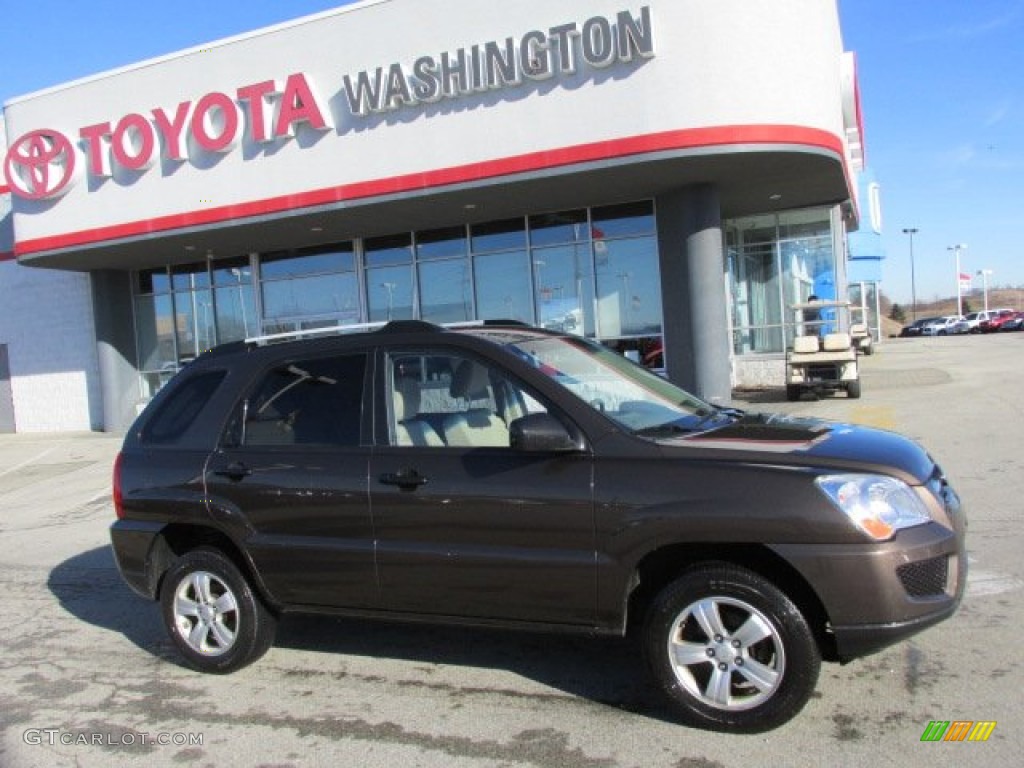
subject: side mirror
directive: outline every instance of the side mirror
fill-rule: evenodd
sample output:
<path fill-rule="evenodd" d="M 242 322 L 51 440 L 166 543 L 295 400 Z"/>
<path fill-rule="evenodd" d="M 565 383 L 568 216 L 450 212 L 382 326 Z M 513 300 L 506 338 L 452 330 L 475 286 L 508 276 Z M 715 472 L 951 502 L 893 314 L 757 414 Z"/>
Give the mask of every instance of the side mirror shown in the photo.
<path fill-rule="evenodd" d="M 510 444 L 514 449 L 527 452 L 566 452 L 579 451 L 580 447 L 563 424 L 559 420 L 547 413 L 533 413 L 515 420 L 510 424 Z"/>

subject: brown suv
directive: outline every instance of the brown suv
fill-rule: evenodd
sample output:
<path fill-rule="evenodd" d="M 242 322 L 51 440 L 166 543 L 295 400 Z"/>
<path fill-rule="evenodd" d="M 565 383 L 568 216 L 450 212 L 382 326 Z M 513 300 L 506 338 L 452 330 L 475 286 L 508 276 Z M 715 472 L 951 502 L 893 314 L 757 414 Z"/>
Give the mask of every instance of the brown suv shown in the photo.
<path fill-rule="evenodd" d="M 925 450 L 903 436 L 846 424 L 754 414 L 711 406 L 600 345 L 578 337 L 508 323 L 449 329 L 409 320 L 375 331 L 275 344 L 238 343 L 215 349 L 190 364 L 157 395 L 129 432 L 115 467 L 113 547 L 122 574 L 134 591 L 160 601 L 167 630 L 184 657 L 202 671 L 229 672 L 255 660 L 270 647 L 279 616 L 299 611 L 605 634 L 641 633 L 650 673 L 684 721 L 702 727 L 746 732 L 771 729 L 796 715 L 813 691 L 822 659 L 843 661 L 881 649 L 953 614 L 965 584 L 964 519 L 957 496 Z"/>

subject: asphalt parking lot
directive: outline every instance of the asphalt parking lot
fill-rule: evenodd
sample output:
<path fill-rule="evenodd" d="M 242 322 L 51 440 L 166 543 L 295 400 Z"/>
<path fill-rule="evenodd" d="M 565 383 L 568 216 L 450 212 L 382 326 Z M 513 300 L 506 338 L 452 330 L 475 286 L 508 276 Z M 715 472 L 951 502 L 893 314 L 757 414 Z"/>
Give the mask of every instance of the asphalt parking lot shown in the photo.
<path fill-rule="evenodd" d="M 739 393 L 740 407 L 823 416 L 895 429 L 922 441 L 943 466 L 963 499 L 969 516 L 970 577 L 966 598 L 956 617 L 908 641 L 847 666 L 825 665 L 814 699 L 797 719 L 774 732 L 753 736 L 711 734 L 674 725 L 645 683 L 632 642 L 308 618 L 282 621 L 276 646 L 260 662 L 228 677 L 201 675 L 182 666 L 163 632 L 156 606 L 131 594 L 117 573 L 108 546 L 110 467 L 120 440 L 108 435 L 0 436 L 0 727 L 0 766 L 147 766 L 503 766 L 702 768 L 770 766 L 1018 766 L 1024 747 L 1024 674 L 1015 631 L 1024 624 L 1021 516 L 1024 512 L 1024 334 L 885 341 L 879 354 L 863 359 L 863 397 L 785 402 L 781 392 Z M 996 722 L 986 742 L 921 742 L 925 728 L 932 720 Z"/>

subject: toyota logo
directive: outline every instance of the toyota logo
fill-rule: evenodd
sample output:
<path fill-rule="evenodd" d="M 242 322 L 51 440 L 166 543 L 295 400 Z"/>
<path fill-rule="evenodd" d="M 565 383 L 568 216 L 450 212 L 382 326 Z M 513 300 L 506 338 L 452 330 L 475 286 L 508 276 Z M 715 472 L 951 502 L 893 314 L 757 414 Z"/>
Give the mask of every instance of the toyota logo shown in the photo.
<path fill-rule="evenodd" d="M 51 198 L 64 192 L 73 178 L 76 159 L 75 149 L 69 139 L 57 131 L 42 129 L 25 134 L 9 148 L 4 165 L 4 175 L 11 190 L 20 196 L 29 199 L 42 199 Z"/>

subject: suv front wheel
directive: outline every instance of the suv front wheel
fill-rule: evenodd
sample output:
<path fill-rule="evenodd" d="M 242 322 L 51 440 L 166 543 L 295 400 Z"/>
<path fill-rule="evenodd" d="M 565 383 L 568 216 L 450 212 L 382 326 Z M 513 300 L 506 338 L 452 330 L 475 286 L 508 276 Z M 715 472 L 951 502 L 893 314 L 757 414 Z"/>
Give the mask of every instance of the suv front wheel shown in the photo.
<path fill-rule="evenodd" d="M 164 577 L 161 592 L 161 611 L 169 636 L 190 664 L 202 671 L 217 673 L 231 672 L 254 661 L 263 655 L 273 643 L 277 621 L 233 562 L 217 549 L 202 548 L 186 553 L 175 562 Z"/>
<path fill-rule="evenodd" d="M 767 731 L 791 719 L 805 706 L 818 679 L 821 657 L 814 635 L 798 608 L 783 592 L 757 573 L 726 563 L 705 563 L 688 570 L 662 590 L 652 605 L 645 624 L 643 643 L 649 669 L 681 718 L 689 724 L 718 731 L 755 732 Z"/>

